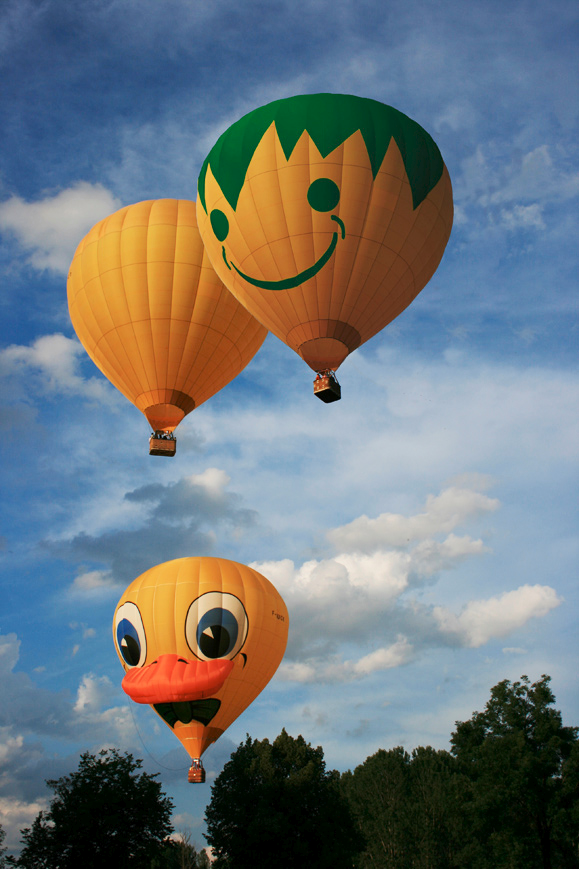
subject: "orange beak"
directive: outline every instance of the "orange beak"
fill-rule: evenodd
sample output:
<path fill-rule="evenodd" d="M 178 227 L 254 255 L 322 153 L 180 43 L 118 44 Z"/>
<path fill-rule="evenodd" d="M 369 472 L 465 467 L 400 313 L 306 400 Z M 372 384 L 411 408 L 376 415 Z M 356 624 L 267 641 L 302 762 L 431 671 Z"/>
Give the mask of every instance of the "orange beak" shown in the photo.
<path fill-rule="evenodd" d="M 123 678 L 122 685 L 124 691 L 133 701 L 144 704 L 175 703 L 198 700 L 215 695 L 223 685 L 234 667 L 233 660 L 221 659 L 207 661 L 195 660 L 187 660 L 175 654 L 164 654 L 145 667 L 130 669 Z"/>

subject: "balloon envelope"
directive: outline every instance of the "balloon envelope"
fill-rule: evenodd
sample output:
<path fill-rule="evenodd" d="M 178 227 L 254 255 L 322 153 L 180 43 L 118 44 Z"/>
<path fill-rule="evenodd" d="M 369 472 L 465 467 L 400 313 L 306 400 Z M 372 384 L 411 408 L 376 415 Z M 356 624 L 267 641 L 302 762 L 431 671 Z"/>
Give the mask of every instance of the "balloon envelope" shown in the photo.
<path fill-rule="evenodd" d="M 193 759 L 197 759 L 249 705 L 268 683 L 278 668 L 286 648 L 289 621 L 285 603 L 273 585 L 253 568 L 221 558 L 191 557 L 166 562 L 147 571 L 131 583 L 117 605 L 113 625 L 115 646 L 125 672 L 123 688 L 134 701 L 151 705 L 179 739 Z"/>
<path fill-rule="evenodd" d="M 203 248 L 196 221 L 194 201 L 165 199 L 146 201 L 125 207 L 95 225 L 79 244 L 68 275 L 68 298 L 70 315 L 75 331 L 90 357 L 110 381 L 144 413 L 154 431 L 172 432 L 184 416 L 230 382 L 251 360 L 268 333 L 231 295 L 216 275 Z"/>
<path fill-rule="evenodd" d="M 435 272 L 451 232 L 453 209 L 450 177 L 435 142 L 421 126 L 395 109 L 375 101 L 348 95 L 314 94 L 275 101 L 242 117 L 220 137 L 205 161 L 199 177 L 197 211 L 200 232 L 210 258 L 221 280 L 254 316 L 295 351 L 316 371 L 336 370 L 349 353 L 386 326 L 408 306 Z"/>

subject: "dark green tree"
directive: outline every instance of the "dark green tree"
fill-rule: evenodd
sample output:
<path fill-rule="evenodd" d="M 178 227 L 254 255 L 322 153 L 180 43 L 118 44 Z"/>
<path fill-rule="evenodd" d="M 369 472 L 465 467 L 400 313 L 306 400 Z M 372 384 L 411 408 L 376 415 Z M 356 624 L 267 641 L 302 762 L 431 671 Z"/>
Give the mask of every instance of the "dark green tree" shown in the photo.
<path fill-rule="evenodd" d="M 451 869 L 455 864 L 455 856 L 460 840 L 460 817 L 456 784 L 456 761 L 448 752 L 420 747 L 414 750 L 411 756 L 399 746 L 388 751 L 380 750 L 352 772 L 342 774 L 342 786 L 351 805 L 361 831 L 367 843 L 365 852 L 358 858 L 357 865 L 362 869 L 377 867 L 384 869 Z"/>
<path fill-rule="evenodd" d="M 460 778 L 457 772 L 457 763 L 449 752 L 428 747 L 417 747 L 412 753 L 410 766 L 407 811 L 410 828 L 411 855 L 410 866 L 414 869 L 453 869 L 457 864 L 456 860 L 465 834 L 462 821 Z"/>
<path fill-rule="evenodd" d="M 163 844 L 162 852 L 156 857 L 152 861 L 150 865 L 151 869 L 209 869 L 210 863 L 205 851 L 197 852 L 195 847 L 191 842 L 191 836 L 188 834 L 182 834 L 179 840 L 171 839 L 167 839 Z"/>
<path fill-rule="evenodd" d="M 563 726 L 560 712 L 552 708 L 555 698 L 549 686 L 550 677 L 545 676 L 531 685 L 526 675 L 516 682 L 502 681 L 492 689 L 490 699 L 482 713 L 477 712 L 467 721 L 458 723 L 451 740 L 453 753 L 463 774 L 463 805 L 470 835 L 462 850 L 461 865 L 473 869 L 575 869 L 579 866 L 579 761 L 578 728 Z"/>
<path fill-rule="evenodd" d="M 6 861 L 4 856 L 6 851 L 6 848 L 2 846 L 5 839 L 6 832 L 0 823 L 0 869 L 5 869 L 6 865 Z"/>
<path fill-rule="evenodd" d="M 366 849 L 359 858 L 357 865 L 364 868 L 378 866 L 384 869 L 404 869 L 408 866 L 407 853 L 409 846 L 408 838 L 407 795 L 409 783 L 410 756 L 401 746 L 388 751 L 381 749 L 352 772 L 344 773 L 341 778 L 341 786 L 351 806 L 360 831 L 366 843 Z"/>
<path fill-rule="evenodd" d="M 253 869 L 257 865 L 287 869 L 313 865 L 318 869 L 351 869 L 354 856 L 363 846 L 346 801 L 340 790 L 338 772 L 326 770 L 322 747 L 314 748 L 300 736 L 294 739 L 284 731 L 273 742 L 253 740 L 249 737 L 240 745 L 213 784 L 211 800 L 206 812 L 207 840 L 216 854 L 215 869 Z"/>
<path fill-rule="evenodd" d="M 163 793 L 155 775 L 138 771 L 143 763 L 129 754 L 122 755 L 115 749 L 101 751 L 97 756 L 85 752 L 81 757 L 77 772 L 46 783 L 55 794 L 46 813 L 41 812 L 30 827 L 22 831 L 23 850 L 14 864 L 29 869 L 98 869 L 120 866 L 148 867 L 154 857 L 161 853 L 163 841 L 172 830 L 170 820 L 173 804 Z"/>

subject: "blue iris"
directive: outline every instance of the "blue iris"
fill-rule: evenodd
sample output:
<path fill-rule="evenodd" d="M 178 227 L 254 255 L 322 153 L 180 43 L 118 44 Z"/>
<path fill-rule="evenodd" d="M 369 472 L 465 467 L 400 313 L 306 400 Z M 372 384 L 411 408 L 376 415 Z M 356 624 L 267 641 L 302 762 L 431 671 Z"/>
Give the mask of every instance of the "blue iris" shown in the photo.
<path fill-rule="evenodd" d="M 117 626 L 117 643 L 122 656 L 129 666 L 136 666 L 139 662 L 141 654 L 141 644 L 137 630 L 133 624 L 127 619 L 122 619 Z"/>
<path fill-rule="evenodd" d="M 239 630 L 237 619 L 229 610 L 217 607 L 208 611 L 202 616 L 197 627 L 197 643 L 202 654 L 208 658 L 218 658 L 229 654 L 236 644 Z"/>

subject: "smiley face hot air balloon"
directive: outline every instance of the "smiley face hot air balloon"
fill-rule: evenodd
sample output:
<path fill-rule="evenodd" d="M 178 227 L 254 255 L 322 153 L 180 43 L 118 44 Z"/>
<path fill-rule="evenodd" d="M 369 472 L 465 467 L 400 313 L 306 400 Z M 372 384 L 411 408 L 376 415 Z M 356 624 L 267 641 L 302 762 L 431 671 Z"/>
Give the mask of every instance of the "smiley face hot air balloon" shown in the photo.
<path fill-rule="evenodd" d="M 386 326 L 408 306 L 432 276 L 442 256 L 451 231 L 453 208 L 450 178 L 439 151 L 429 134 L 417 123 L 395 109 L 375 101 L 350 95 L 316 94 L 281 99 L 253 111 L 234 123 L 219 139 L 204 162 L 199 178 L 197 211 L 200 233 L 218 276 L 247 309 L 323 377 L 314 383 L 319 397 L 330 402 L 340 396 L 333 374 L 347 355 Z"/>
<path fill-rule="evenodd" d="M 188 781 L 204 781 L 205 777 L 200 758 L 204 752 L 262 691 L 277 670 L 286 648 L 289 621 L 286 606 L 274 586 L 258 572 L 241 564 L 220 558 L 192 557 L 166 562 L 147 571 L 132 582 L 119 601 L 114 617 L 113 632 L 117 652 L 125 671 L 122 688 L 135 702 L 149 704 L 173 731 L 193 759 Z"/>
<path fill-rule="evenodd" d="M 123 208 L 95 225 L 77 247 L 68 278 L 68 303 L 73 326 L 86 351 L 103 373 L 146 417 L 156 435 L 150 440 L 151 454 L 172 455 L 175 451 L 174 430 L 184 417 L 232 380 L 250 361 L 268 333 L 228 292 L 211 267 L 197 228 L 194 201 L 166 199 L 145 201 Z"/>

